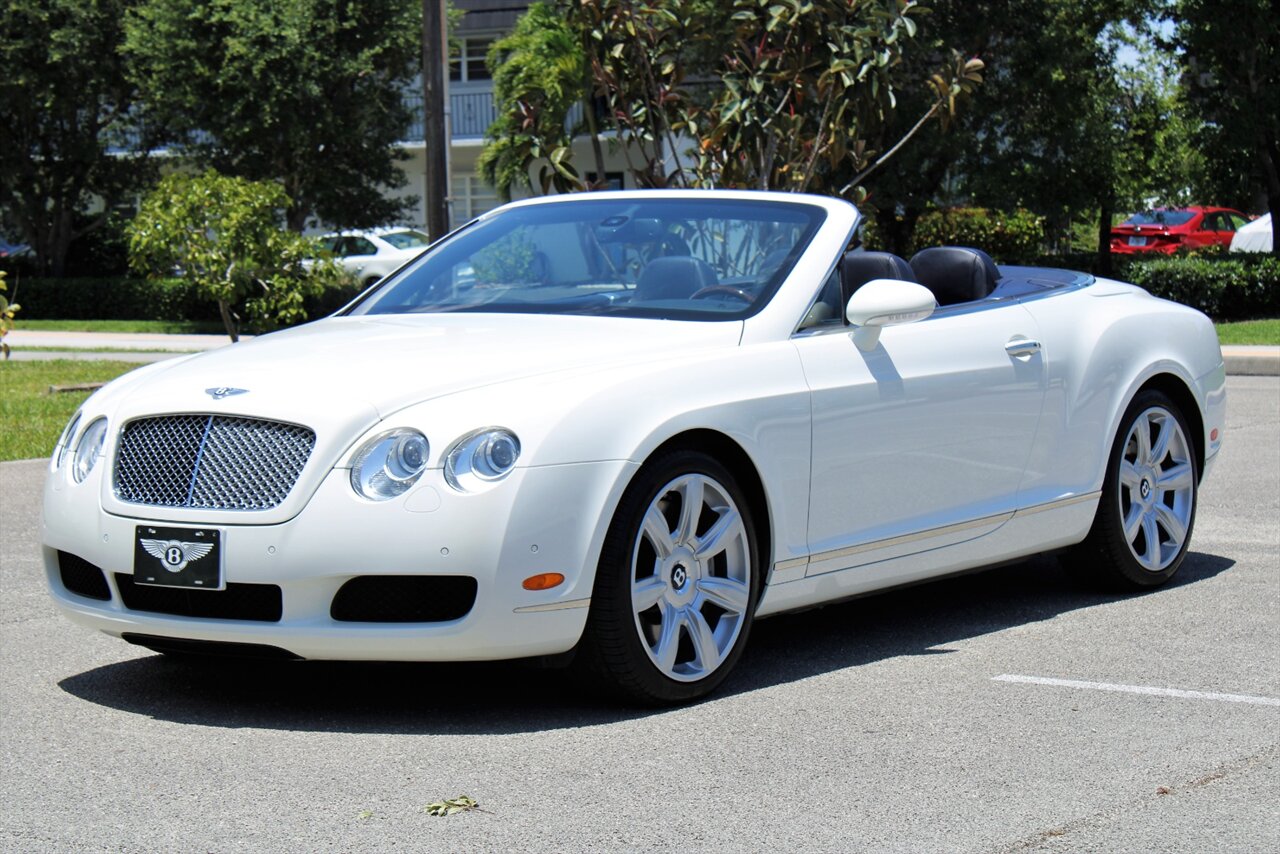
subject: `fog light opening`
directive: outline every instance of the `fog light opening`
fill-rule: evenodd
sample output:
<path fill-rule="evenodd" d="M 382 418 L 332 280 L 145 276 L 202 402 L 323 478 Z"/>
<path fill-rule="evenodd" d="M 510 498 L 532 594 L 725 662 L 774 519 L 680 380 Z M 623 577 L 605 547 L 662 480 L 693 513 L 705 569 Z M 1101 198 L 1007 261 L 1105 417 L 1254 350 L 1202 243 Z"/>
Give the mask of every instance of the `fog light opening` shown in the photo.
<path fill-rule="evenodd" d="M 537 591 L 550 589 L 564 582 L 565 576 L 560 573 L 541 573 L 526 578 L 522 583 L 522 587 L 527 590 Z"/>

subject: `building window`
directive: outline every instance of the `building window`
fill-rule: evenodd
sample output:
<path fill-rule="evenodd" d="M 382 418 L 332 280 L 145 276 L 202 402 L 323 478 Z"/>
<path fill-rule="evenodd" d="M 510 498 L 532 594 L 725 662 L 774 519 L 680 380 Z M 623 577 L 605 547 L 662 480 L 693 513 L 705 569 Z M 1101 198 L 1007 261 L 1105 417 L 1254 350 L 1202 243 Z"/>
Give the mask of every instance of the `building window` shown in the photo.
<path fill-rule="evenodd" d="M 453 212 L 455 225 L 460 225 L 487 211 L 497 207 L 500 203 L 495 189 L 487 185 L 478 175 L 473 174 L 455 175 L 453 185 L 454 195 Z"/>
<path fill-rule="evenodd" d="M 606 171 L 604 184 L 602 189 L 613 190 L 621 190 L 625 189 L 625 177 L 623 172 Z M 591 171 L 586 173 L 586 180 L 591 185 L 597 185 L 597 172 Z"/>
<path fill-rule="evenodd" d="M 494 38 L 490 37 L 479 38 L 473 37 L 459 39 L 459 48 L 456 54 L 451 53 L 449 68 L 450 82 L 468 82 L 487 81 L 491 79 L 491 75 L 486 65 L 485 58 Z"/>

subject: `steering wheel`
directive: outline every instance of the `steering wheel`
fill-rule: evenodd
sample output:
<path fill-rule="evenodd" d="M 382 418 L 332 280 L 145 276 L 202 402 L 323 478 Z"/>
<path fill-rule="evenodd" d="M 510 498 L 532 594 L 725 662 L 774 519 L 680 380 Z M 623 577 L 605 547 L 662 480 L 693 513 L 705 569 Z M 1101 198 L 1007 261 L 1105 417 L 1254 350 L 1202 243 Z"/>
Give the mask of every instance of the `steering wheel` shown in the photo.
<path fill-rule="evenodd" d="M 690 299 L 703 299 L 718 296 L 735 298 L 751 304 L 755 299 L 755 295 L 737 286 L 720 284 L 704 287 L 691 294 Z"/>

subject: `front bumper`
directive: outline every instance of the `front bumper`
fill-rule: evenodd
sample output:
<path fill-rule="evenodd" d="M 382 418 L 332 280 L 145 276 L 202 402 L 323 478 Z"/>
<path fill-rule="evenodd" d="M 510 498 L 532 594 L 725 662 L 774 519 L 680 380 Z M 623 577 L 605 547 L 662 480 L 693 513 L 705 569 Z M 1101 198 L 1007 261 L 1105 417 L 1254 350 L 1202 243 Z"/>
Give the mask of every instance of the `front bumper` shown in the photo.
<path fill-rule="evenodd" d="M 274 646 L 308 659 L 441 661 L 516 658 L 566 652 L 576 644 L 584 627 L 605 525 L 635 465 L 621 460 L 515 470 L 509 478 L 482 494 L 461 494 L 446 486 L 439 470 L 428 471 L 416 489 L 398 499 L 374 504 L 355 495 L 344 469 L 331 471 L 300 513 L 280 525 L 222 524 L 223 573 L 228 584 L 272 584 L 281 589 L 282 613 L 278 622 L 199 618 L 130 610 L 124 607 L 114 575 L 133 573 L 135 530 L 138 525 L 190 526 L 191 522 L 166 519 L 162 508 L 138 506 L 138 516 L 119 516 L 103 511 L 99 497 L 103 465 L 82 484 L 72 484 L 63 471 L 50 474 L 44 493 L 43 555 L 50 593 L 58 606 L 73 622 L 117 636 L 130 633 L 180 639 Z M 473 608 L 460 619 L 430 623 L 339 622 L 329 615 L 335 593 L 351 578 L 373 575 L 466 575 L 477 579 L 478 592 Z M 77 556 L 104 571 L 112 598 L 105 602 L 70 592 L 62 582 L 58 551 Z M 560 572 L 566 581 L 549 591 L 524 591 L 521 580 L 545 572 Z M 191 591 L 190 596 L 219 595 L 213 591 Z"/>

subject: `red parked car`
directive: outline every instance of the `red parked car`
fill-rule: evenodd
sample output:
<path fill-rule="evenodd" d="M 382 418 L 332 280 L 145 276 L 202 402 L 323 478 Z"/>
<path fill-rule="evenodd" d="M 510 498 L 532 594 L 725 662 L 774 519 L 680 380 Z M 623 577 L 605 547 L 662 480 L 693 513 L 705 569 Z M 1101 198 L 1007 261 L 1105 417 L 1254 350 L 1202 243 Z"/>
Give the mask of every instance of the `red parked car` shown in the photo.
<path fill-rule="evenodd" d="M 1219 245 L 1229 247 L 1236 230 L 1248 222 L 1249 218 L 1237 210 L 1215 207 L 1190 207 L 1181 209 L 1158 209 L 1134 214 L 1111 230 L 1111 253 L 1124 254 L 1156 253 L 1171 254 L 1177 250 Z"/>

